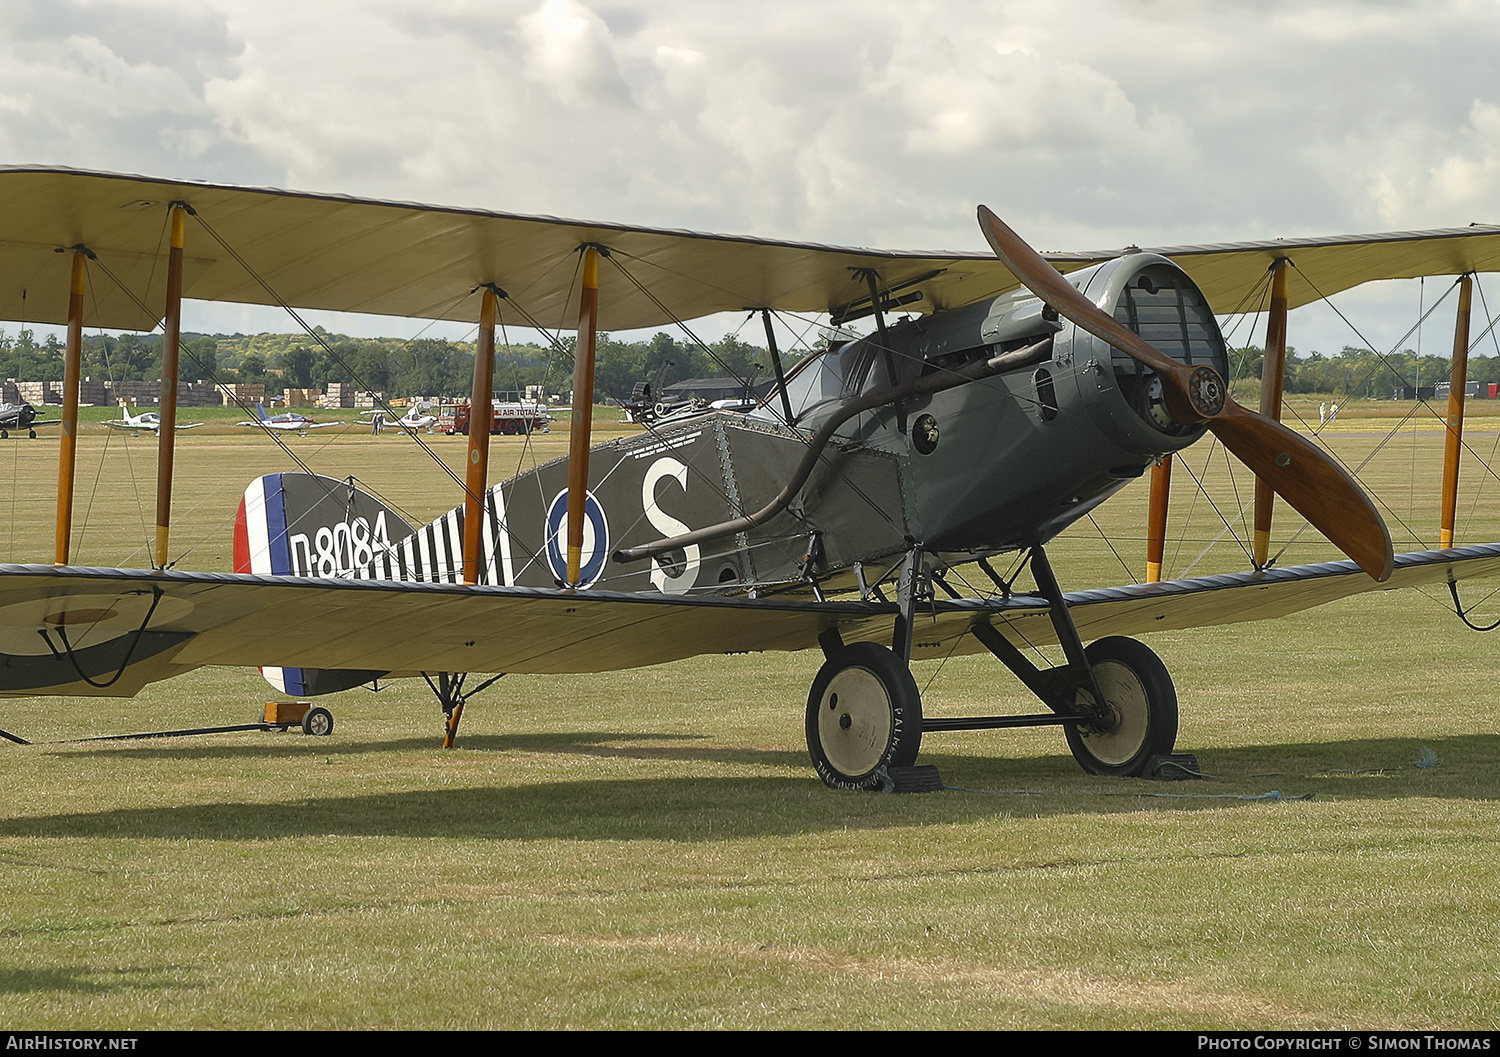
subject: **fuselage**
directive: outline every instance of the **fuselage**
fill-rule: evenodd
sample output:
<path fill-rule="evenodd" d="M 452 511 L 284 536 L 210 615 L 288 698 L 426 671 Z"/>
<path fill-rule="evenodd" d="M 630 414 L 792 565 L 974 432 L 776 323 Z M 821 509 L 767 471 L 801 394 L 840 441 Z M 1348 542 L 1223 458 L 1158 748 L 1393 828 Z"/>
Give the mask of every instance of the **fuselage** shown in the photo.
<path fill-rule="evenodd" d="M 1153 373 L 1050 311 L 1039 299 L 1022 289 L 990 301 L 897 323 L 886 329 L 896 376 L 891 380 L 877 334 L 824 353 L 797 371 L 788 386 L 797 427 L 813 430 L 845 400 L 916 376 L 954 370 L 982 358 L 1051 340 L 1050 350 L 999 374 L 858 416 L 838 432 L 845 444 L 888 453 L 900 468 L 902 512 L 907 536 L 929 551 L 961 557 L 1043 543 L 1136 477 L 1162 455 L 1188 446 L 1203 434 L 1202 426 L 1182 427 L 1168 415 Z M 1214 316 L 1188 276 L 1165 258 L 1137 253 L 1074 273 L 1067 278 L 1093 301 L 1183 363 L 1208 364 L 1227 377 L 1227 352 Z M 769 422 L 779 419 L 777 401 L 769 399 L 752 416 Z M 826 516 L 836 525 L 840 514 L 830 510 Z"/>
<path fill-rule="evenodd" d="M 752 411 L 712 410 L 654 421 L 646 431 L 591 448 L 581 586 L 623 591 L 756 593 L 815 585 L 836 590 L 879 577 L 915 546 L 949 564 L 1045 542 L 1132 480 L 1163 454 L 1186 447 L 1202 435 L 1202 426 L 1180 426 L 1167 412 L 1153 372 L 1055 315 L 1038 299 L 1020 290 L 979 304 L 895 323 L 887 328 L 888 359 L 877 335 L 826 348 L 798 363 L 786 383 L 793 419 L 788 424 L 777 394 Z M 299 515 L 285 561 L 293 574 L 463 583 L 463 507 L 413 531 L 390 515 L 378 533 L 374 513 L 360 526 L 343 488 L 327 483 L 328 503 Z M 1227 355 L 1219 328 L 1203 297 L 1183 272 L 1164 258 L 1136 253 L 1069 276 L 1088 297 L 1172 357 L 1227 373 Z M 490 488 L 482 527 L 480 583 L 551 587 L 563 582 L 569 461 L 562 457 Z M 621 552 L 712 527 L 711 533 L 645 559 Z M 773 503 L 807 464 L 812 468 L 787 502 Z M 883 393 L 893 388 L 923 394 L 892 402 Z M 831 438 L 820 448 L 813 440 L 820 429 Z"/>
<path fill-rule="evenodd" d="M 775 394 L 749 413 L 715 409 L 656 421 L 644 432 L 591 448 L 582 585 L 623 591 L 738 592 L 784 589 L 813 581 L 846 586 L 854 565 L 888 566 L 915 545 L 951 564 L 1047 541 L 1169 453 L 1196 441 L 1204 429 L 1179 425 L 1167 413 L 1153 373 L 1057 316 L 1024 290 L 977 304 L 896 323 L 887 328 L 888 361 L 878 335 L 826 348 L 798 364 L 787 381 L 792 422 Z M 1226 373 L 1227 355 L 1218 326 L 1202 295 L 1181 270 L 1162 257 L 1136 253 L 1069 276 L 1086 295 L 1171 356 Z M 484 530 L 480 582 L 552 587 L 563 580 L 568 460 L 564 457 L 494 486 Z M 789 502 L 752 526 L 740 525 L 652 558 L 632 560 L 621 551 L 726 523 L 763 509 L 794 477 L 820 427 L 884 390 L 931 376 L 957 384 L 895 403 L 881 401 L 842 422 Z M 371 576 L 460 581 L 461 507 L 421 530 Z"/>

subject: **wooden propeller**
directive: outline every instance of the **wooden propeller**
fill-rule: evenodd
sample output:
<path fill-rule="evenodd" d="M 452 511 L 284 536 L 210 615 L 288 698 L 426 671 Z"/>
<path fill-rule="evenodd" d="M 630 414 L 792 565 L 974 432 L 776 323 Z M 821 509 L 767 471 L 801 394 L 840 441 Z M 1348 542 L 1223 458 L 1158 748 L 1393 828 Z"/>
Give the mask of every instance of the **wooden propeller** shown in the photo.
<path fill-rule="evenodd" d="M 1365 493 L 1333 459 L 1303 436 L 1234 402 L 1221 376 L 1208 365 L 1187 366 L 1161 352 L 1088 299 L 985 206 L 978 207 L 979 226 L 996 254 L 1026 287 L 1070 321 L 1154 370 L 1161 377 L 1168 410 L 1182 424 L 1204 423 L 1232 453 L 1376 581 L 1385 581 L 1393 572 L 1393 550 L 1387 526 Z"/>

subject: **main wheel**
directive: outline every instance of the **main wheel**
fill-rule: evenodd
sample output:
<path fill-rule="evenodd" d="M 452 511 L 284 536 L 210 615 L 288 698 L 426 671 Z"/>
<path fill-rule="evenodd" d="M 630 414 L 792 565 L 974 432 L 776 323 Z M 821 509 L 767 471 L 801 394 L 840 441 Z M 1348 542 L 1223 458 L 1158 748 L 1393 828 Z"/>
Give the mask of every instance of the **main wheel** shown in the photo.
<path fill-rule="evenodd" d="M 311 736 L 327 736 L 333 732 L 334 724 L 333 717 L 327 709 L 319 707 L 310 708 L 304 717 L 302 725 L 304 733 Z"/>
<path fill-rule="evenodd" d="M 1107 637 L 1091 644 L 1084 650 L 1114 723 L 1107 731 L 1070 726 L 1065 730 L 1069 748 L 1082 767 L 1092 774 L 1127 777 L 1140 776 L 1151 756 L 1171 754 L 1178 729 L 1178 705 L 1175 689 L 1167 669 L 1158 656 L 1142 642 L 1124 637 Z M 1079 691 L 1087 701 L 1087 691 Z"/>
<path fill-rule="evenodd" d="M 922 720 L 920 694 L 910 671 L 891 650 L 873 642 L 859 642 L 840 648 L 825 662 L 811 686 L 806 715 L 806 736 L 811 758 L 820 777 L 830 788 L 866 790 L 881 788 L 887 767 L 912 765 L 920 747 Z"/>

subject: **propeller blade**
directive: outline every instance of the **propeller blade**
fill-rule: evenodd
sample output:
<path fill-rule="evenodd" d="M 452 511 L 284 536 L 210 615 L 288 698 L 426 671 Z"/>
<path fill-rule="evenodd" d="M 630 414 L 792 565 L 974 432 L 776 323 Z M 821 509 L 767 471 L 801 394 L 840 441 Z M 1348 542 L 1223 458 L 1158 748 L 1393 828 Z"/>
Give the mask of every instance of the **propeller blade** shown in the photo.
<path fill-rule="evenodd" d="M 1169 411 L 1184 424 L 1203 422 L 1232 453 L 1376 581 L 1387 580 L 1393 571 L 1393 550 L 1387 527 L 1367 495 L 1328 454 L 1300 435 L 1274 421 L 1250 411 L 1232 399 L 1217 372 L 1207 366 L 1189 367 L 1164 354 L 1089 300 L 985 206 L 978 208 L 979 225 L 996 254 L 1025 286 L 1076 325 L 1156 371 L 1161 376 Z"/>

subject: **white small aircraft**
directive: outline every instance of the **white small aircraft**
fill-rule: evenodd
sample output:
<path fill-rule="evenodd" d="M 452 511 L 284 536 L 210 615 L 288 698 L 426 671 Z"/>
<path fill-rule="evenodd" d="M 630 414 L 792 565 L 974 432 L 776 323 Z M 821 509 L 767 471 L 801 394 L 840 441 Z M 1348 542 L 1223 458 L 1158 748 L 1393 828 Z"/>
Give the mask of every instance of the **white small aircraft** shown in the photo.
<path fill-rule="evenodd" d="M 387 412 L 382 409 L 370 409 L 360 412 L 360 416 L 371 415 L 372 433 L 380 434 L 387 425 L 393 425 L 410 432 L 425 428 L 431 434 L 438 420 L 437 416 L 430 413 L 433 405 L 429 402 L 415 400 L 405 415 L 393 422 L 386 422 Z"/>
<path fill-rule="evenodd" d="M 159 433 L 161 423 L 159 412 L 144 412 L 132 416 L 127 409 L 122 419 L 104 421 L 104 425 L 113 429 L 130 431 L 133 436 L 138 436 L 141 431 Z M 206 424 L 201 422 L 178 424 L 177 430 L 194 428 Z"/>
<path fill-rule="evenodd" d="M 309 430 L 345 424 L 341 421 L 320 423 L 308 417 L 294 412 L 288 412 L 274 416 L 268 416 L 263 404 L 257 403 L 256 408 L 258 419 L 238 422 L 237 426 L 255 427 L 267 429 L 305 433 Z"/>

